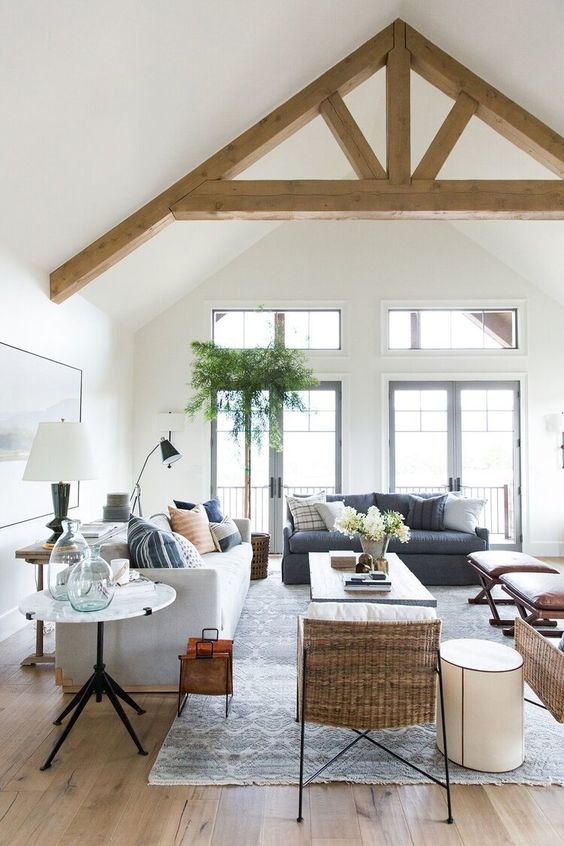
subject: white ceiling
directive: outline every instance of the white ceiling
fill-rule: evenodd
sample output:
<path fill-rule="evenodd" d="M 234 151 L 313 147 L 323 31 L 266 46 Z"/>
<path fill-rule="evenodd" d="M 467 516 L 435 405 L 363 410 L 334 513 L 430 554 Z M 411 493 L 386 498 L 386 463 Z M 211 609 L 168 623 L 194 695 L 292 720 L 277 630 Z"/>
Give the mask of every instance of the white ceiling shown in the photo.
<path fill-rule="evenodd" d="M 193 0 L 96 0 L 95 4 L 63 0 L 0 0 L 0 106 L 5 122 L 0 138 L 0 237 L 11 251 L 48 273 L 233 138 L 380 29 L 399 16 L 564 135 L 564 5 L 558 0 L 407 0 L 403 2 L 364 0 L 240 0 L 236 3 Z M 88 286 L 82 295 L 136 329 L 279 225 L 270 223 L 176 223 Z M 491 221 L 451 224 L 564 303 L 564 223 Z M 247 177 L 349 177 L 349 166 L 320 118 L 243 174 Z M 474 118 L 441 173 L 445 177 L 546 177 L 551 175 Z M 452 102 L 414 76 L 413 107 L 413 158 L 416 163 Z M 384 161 L 384 79 L 381 73 L 347 97 L 350 108 Z"/>

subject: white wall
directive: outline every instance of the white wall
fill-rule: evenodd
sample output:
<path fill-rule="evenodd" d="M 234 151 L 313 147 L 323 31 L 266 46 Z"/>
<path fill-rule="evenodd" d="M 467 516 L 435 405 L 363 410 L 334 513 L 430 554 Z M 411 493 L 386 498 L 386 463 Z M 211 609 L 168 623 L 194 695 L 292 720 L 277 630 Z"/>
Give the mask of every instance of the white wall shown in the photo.
<path fill-rule="evenodd" d="M 158 412 L 182 409 L 189 394 L 189 343 L 194 339 L 209 339 L 211 306 L 306 306 L 339 305 L 343 308 L 344 349 L 338 353 L 312 353 L 310 361 L 318 375 L 343 380 L 343 490 L 379 490 L 387 485 L 387 379 L 411 376 L 521 379 L 523 390 L 523 507 L 525 547 L 536 554 L 564 555 L 564 478 L 559 451 L 559 411 L 564 408 L 564 384 L 561 367 L 563 308 L 445 222 L 356 222 L 296 222 L 284 224 L 145 327 L 135 336 L 134 461 L 138 465 L 159 436 Z M 394 355 L 384 352 L 381 334 L 383 301 L 404 299 L 406 303 L 522 304 L 526 321 L 522 352 L 503 354 Z M 145 513 L 163 509 L 173 496 L 199 498 L 209 494 L 209 426 L 197 420 L 173 438 L 186 457 L 168 471 L 155 459 L 147 469 L 144 487 Z"/>
<path fill-rule="evenodd" d="M 128 490 L 131 476 L 130 447 L 132 389 L 132 363 L 133 339 L 99 310 L 77 295 L 61 305 L 55 305 L 48 299 L 48 280 L 45 274 L 36 271 L 0 249 L 0 341 L 83 369 L 83 400 L 82 419 L 90 425 L 93 450 L 99 463 L 99 480 L 81 483 L 81 507 L 69 513 L 90 520 L 100 515 L 106 492 L 112 490 Z M 17 611 L 17 602 L 35 588 L 33 566 L 14 558 L 14 550 L 46 537 L 48 532 L 44 525 L 48 517 L 0 529 L 0 639 L 6 637 L 26 621 Z"/>

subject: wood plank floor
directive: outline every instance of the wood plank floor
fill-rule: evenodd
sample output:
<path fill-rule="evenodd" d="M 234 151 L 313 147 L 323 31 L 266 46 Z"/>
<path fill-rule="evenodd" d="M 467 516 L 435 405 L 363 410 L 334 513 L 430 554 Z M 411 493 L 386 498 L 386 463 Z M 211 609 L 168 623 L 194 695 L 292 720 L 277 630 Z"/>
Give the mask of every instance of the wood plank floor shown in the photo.
<path fill-rule="evenodd" d="M 50 668 L 20 668 L 19 660 L 33 649 L 34 632 L 30 626 L 0 644 L 0 846 L 104 846 L 338 846 L 446 846 L 452 844 L 470 846 L 564 846 L 564 788 L 528 788 L 522 785 L 453 787 L 455 825 L 445 824 L 446 806 L 443 791 L 434 785 L 415 786 L 315 785 L 305 791 L 304 823 L 295 823 L 297 792 L 294 787 L 148 787 L 147 776 L 175 713 L 175 696 L 147 695 L 139 698 L 148 713 L 133 720 L 150 756 L 138 756 L 124 728 L 106 704 L 89 704 L 50 771 L 38 771 L 60 729 L 51 722 L 67 699 L 55 686 Z"/>

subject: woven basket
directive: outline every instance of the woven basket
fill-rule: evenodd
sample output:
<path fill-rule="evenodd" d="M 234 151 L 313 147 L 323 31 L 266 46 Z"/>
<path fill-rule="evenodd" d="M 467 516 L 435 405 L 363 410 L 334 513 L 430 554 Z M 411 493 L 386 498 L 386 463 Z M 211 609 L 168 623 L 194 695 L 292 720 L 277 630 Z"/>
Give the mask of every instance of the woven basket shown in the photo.
<path fill-rule="evenodd" d="M 251 564 L 251 580 L 254 580 L 266 578 L 268 574 L 268 562 L 270 535 L 266 533 L 253 533 L 251 536 L 251 543 L 253 551 L 253 556 Z"/>

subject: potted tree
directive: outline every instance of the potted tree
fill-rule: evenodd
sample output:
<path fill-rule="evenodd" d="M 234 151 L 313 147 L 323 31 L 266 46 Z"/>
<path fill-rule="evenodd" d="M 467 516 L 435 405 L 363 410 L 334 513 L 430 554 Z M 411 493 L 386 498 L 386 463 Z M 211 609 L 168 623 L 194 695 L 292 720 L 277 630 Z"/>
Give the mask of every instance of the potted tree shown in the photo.
<path fill-rule="evenodd" d="M 280 430 L 279 417 L 282 410 L 305 410 L 299 392 L 318 384 L 301 350 L 288 348 L 277 339 L 266 347 L 244 349 L 220 347 L 213 342 L 192 342 L 193 356 L 191 387 L 194 392 L 186 407 L 187 414 L 192 417 L 202 410 L 207 420 L 213 420 L 221 413 L 227 416 L 232 424 L 231 435 L 236 440 L 244 434 L 244 516 L 251 518 L 251 448 L 253 441 L 260 445 L 267 431 L 270 446 L 279 451 L 282 447 L 282 434 Z"/>

